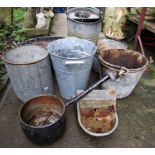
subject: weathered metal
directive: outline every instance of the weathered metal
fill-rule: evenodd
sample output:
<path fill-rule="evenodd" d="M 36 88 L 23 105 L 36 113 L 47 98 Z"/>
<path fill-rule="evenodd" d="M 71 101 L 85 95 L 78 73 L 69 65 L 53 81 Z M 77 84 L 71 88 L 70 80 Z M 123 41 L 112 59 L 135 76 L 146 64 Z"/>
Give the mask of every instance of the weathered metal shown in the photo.
<path fill-rule="evenodd" d="M 134 44 L 134 46 L 133 50 L 136 50 L 138 41 L 139 41 L 140 47 L 143 55 L 145 56 L 145 54 L 143 46 L 140 35 L 142 30 L 144 19 L 146 11 L 147 8 L 145 6 L 144 9 L 143 7 L 140 15 L 140 18 L 138 24 L 138 26 L 135 39 Z"/>
<path fill-rule="evenodd" d="M 19 114 L 19 118 L 21 126 L 22 129 L 26 136 L 33 142 L 41 145 L 48 144 L 52 143 L 56 141 L 64 134 L 66 126 L 65 110 L 65 106 L 63 102 L 55 96 L 45 95 L 41 95 L 43 96 L 37 96 L 31 99 L 24 103 L 21 108 Z M 46 115 L 53 112 L 57 112 L 59 114 L 60 118 L 54 122 L 47 124 L 41 125 L 31 124 L 32 119 L 40 119 Z"/>
<path fill-rule="evenodd" d="M 97 48 L 99 53 L 101 50 L 101 52 L 105 50 L 112 49 L 127 49 L 127 45 L 128 46 L 126 42 L 122 41 L 118 41 L 111 39 L 105 38 L 103 39 L 98 41 Z M 93 70 L 98 73 L 99 73 L 99 69 L 100 65 L 99 67 L 99 62 L 96 56 L 94 59 L 93 66 Z"/>
<path fill-rule="evenodd" d="M 115 87 L 117 96 L 118 99 L 123 98 L 124 98 L 130 95 L 139 81 L 145 70 L 148 64 L 148 61 L 146 57 L 135 51 L 124 49 L 113 49 L 102 52 L 99 56 L 99 59 L 102 65 L 101 72 L 102 76 L 105 74 L 110 76 L 111 79 L 102 84 L 102 87 L 107 89 L 111 87 Z"/>
<path fill-rule="evenodd" d="M 70 105 L 71 103 L 75 102 L 83 97 L 90 92 L 99 85 L 103 83 L 104 82 L 109 79 L 109 75 L 107 75 L 105 76 L 94 84 L 87 89 L 76 96 L 66 103 L 66 106 Z"/>
<path fill-rule="evenodd" d="M 30 39 L 29 39 L 17 45 L 17 46 L 30 45 L 37 45 L 43 47 L 47 49 L 47 47 L 49 43 L 58 39 L 62 39 L 64 37 L 58 37 L 44 36 L 40 36 L 42 37 L 38 37 Z"/>
<path fill-rule="evenodd" d="M 80 126 L 84 132 L 91 136 L 97 137 L 101 137 L 109 135 L 113 133 L 116 129 L 118 125 L 118 119 L 116 105 L 116 94 L 113 88 L 110 90 L 95 90 L 90 93 L 82 99 L 81 100 L 77 102 L 77 108 L 78 122 Z M 81 91 L 76 92 L 79 93 L 81 93 Z"/>
<path fill-rule="evenodd" d="M 22 100 L 23 101 L 25 101 L 37 95 L 44 94 L 53 94 L 53 83 L 51 69 L 50 61 L 49 56 L 47 50 L 39 46 L 33 45 L 27 45 L 23 46 L 20 46 L 5 52 L 2 57 L 5 63 L 6 68 L 10 78 L 12 86 L 18 98 Z"/>
<path fill-rule="evenodd" d="M 92 66 L 93 61 L 95 52 L 96 52 L 96 48 L 95 44 L 89 41 L 72 37 L 67 37 L 69 38 L 61 39 L 52 42 L 48 47 L 48 50 L 50 54 L 53 66 L 55 71 L 56 77 L 60 91 L 60 93 L 63 98 L 68 100 L 72 98 L 76 94 L 76 90 L 84 90 L 86 89 L 89 78 L 90 73 Z"/>
<path fill-rule="evenodd" d="M 98 36 L 101 31 L 101 24 L 102 16 L 99 10 L 95 8 L 69 8 L 67 12 L 68 30 L 68 34 L 69 36 L 73 36 L 84 39 L 94 42 L 96 45 L 98 38 Z"/>
<path fill-rule="evenodd" d="M 110 77 L 107 75 L 86 90 L 79 94 L 74 98 L 73 98 L 68 102 L 66 104 L 61 100 L 55 96 L 49 95 L 43 95 L 37 96 L 32 98 L 26 102 L 22 106 L 19 113 L 19 118 L 21 125 L 23 131 L 30 140 L 35 143 L 39 144 L 43 144 L 52 143 L 56 141 L 62 136 L 64 132 L 66 127 L 65 108 L 83 97 L 91 91 L 100 84 L 105 81 Z M 55 117 L 50 118 L 55 120 L 49 120 L 49 117 L 54 113 L 58 114 L 59 117 L 55 119 Z"/>

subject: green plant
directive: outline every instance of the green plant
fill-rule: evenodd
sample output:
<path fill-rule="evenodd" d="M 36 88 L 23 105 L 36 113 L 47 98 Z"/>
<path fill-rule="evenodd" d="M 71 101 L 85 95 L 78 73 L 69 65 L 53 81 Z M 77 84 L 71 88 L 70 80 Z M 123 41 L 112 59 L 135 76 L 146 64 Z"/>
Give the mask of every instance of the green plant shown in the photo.
<path fill-rule="evenodd" d="M 1 43 L 0 41 L 1 45 L 3 41 L 4 41 L 11 35 L 12 27 L 10 26 L 6 26 L 1 23 L 0 26 L 0 39 Z"/>
<path fill-rule="evenodd" d="M 24 20 L 24 8 L 14 8 L 13 18 L 15 22 L 20 22 Z"/>
<path fill-rule="evenodd" d="M 4 23 L 0 23 L 0 56 L 1 56 L 4 49 L 9 48 L 13 46 L 13 42 L 16 42 L 17 45 L 18 43 L 23 41 L 27 39 L 25 33 L 25 31 L 23 27 L 24 13 L 24 8 L 14 8 L 13 11 L 13 25 L 7 25 L 9 26 L 2 24 Z M 0 92 L 2 88 L 3 87 L 2 82 L 4 79 L 3 80 L 5 73 L 6 75 L 6 71 L 4 67 L 4 63 L 0 58 Z"/>
<path fill-rule="evenodd" d="M 10 26 L 3 25 L 1 22 L 0 27 L 0 49 L 2 50 L 5 45 L 5 43 L 4 42 L 9 39 L 9 40 L 13 40 L 17 43 L 24 41 L 26 39 L 24 27 L 23 29 L 24 12 L 24 9 L 22 8 L 14 8 L 13 15 L 13 25 L 8 25 Z"/>
<path fill-rule="evenodd" d="M 21 42 L 25 40 L 26 39 L 24 25 L 23 27 L 24 13 L 24 8 L 15 8 L 14 10 L 13 17 L 14 21 L 13 23 L 13 27 L 12 36 L 16 42 Z"/>
<path fill-rule="evenodd" d="M 26 30 L 22 27 L 14 27 L 14 30 L 12 32 L 12 37 L 14 38 L 15 42 L 17 42 L 18 43 L 23 41 L 26 40 L 25 31 Z"/>

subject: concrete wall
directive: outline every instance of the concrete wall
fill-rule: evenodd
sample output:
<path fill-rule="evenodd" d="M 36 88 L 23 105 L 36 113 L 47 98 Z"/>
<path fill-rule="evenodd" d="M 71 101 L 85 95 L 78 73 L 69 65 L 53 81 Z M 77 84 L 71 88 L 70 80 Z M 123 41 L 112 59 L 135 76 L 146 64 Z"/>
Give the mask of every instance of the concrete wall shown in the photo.
<path fill-rule="evenodd" d="M 11 12 L 12 8 L 6 7 L 2 7 L 4 8 L 0 7 L 0 22 L 5 23 L 3 24 L 10 25 L 11 23 Z"/>

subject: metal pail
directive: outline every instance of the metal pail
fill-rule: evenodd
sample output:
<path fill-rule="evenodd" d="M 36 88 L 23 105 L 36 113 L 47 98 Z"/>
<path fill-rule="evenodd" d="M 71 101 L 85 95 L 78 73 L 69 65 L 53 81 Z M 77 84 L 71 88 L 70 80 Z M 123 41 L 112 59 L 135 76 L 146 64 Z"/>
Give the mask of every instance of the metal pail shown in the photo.
<path fill-rule="evenodd" d="M 68 30 L 68 36 L 72 36 L 88 40 L 94 42 L 96 45 L 98 38 L 98 36 L 101 31 L 101 22 L 102 18 L 101 14 L 99 10 L 95 8 L 69 8 L 67 12 Z"/>
<path fill-rule="evenodd" d="M 6 68 L 10 78 L 12 86 L 18 98 L 25 102 L 26 101 L 31 98 L 38 95 L 43 94 L 53 94 L 53 83 L 51 69 L 49 56 L 47 50 L 39 46 L 33 45 L 25 45 L 10 50 L 4 53 L 2 57 L 5 63 Z"/>
<path fill-rule="evenodd" d="M 61 96 L 65 99 L 69 100 L 70 99 L 76 95 L 76 90 L 84 90 L 87 88 L 87 84 L 89 79 L 90 72 L 91 70 L 95 52 L 96 52 L 96 48 L 95 44 L 89 41 L 72 37 L 68 37 L 68 38 L 56 40 L 49 44 L 48 48 L 54 69 L 55 71 L 56 77 L 60 91 Z"/>
<path fill-rule="evenodd" d="M 148 64 L 148 61 L 146 57 L 135 51 L 124 49 L 109 49 L 111 50 L 104 51 L 99 55 L 99 59 L 102 65 L 101 71 L 102 73 L 102 75 L 107 74 L 111 77 L 111 79 L 106 81 L 102 85 L 103 88 L 110 89 L 111 87 L 115 87 L 118 100 L 119 99 L 124 98 L 130 95 L 135 87 L 139 81 L 145 70 Z"/>

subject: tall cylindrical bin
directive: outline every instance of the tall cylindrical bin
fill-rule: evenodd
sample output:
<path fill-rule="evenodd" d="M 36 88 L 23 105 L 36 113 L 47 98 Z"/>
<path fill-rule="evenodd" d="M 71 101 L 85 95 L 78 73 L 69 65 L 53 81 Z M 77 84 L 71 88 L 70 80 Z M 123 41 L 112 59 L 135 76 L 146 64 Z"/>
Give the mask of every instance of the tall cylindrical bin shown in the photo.
<path fill-rule="evenodd" d="M 51 69 L 50 62 L 47 50 L 39 46 L 33 45 L 25 45 L 10 50 L 4 53 L 2 57 L 5 63 L 6 68 L 10 78 L 12 86 L 18 98 L 25 102 L 26 101 L 31 98 L 41 94 L 53 94 L 53 83 Z"/>

